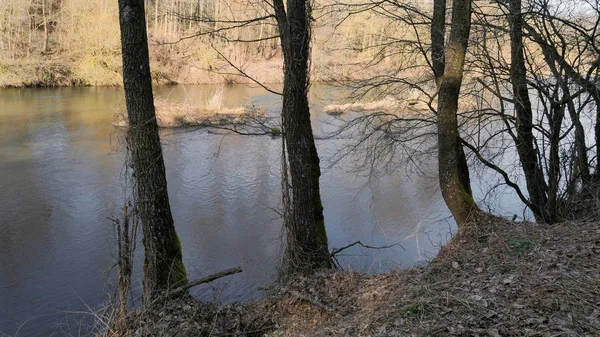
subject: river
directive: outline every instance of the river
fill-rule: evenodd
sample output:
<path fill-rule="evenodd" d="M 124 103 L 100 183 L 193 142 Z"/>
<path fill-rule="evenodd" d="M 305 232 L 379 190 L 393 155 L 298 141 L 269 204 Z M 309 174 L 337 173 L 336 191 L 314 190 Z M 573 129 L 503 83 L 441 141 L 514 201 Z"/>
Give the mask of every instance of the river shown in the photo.
<path fill-rule="evenodd" d="M 110 272 L 115 253 L 113 223 L 107 218 L 117 216 L 123 199 L 122 174 L 124 163 L 121 141 L 122 131 L 112 126 L 113 114 L 124 105 L 123 88 L 54 88 L 48 89 L 0 90 L 0 335 L 43 336 L 90 331 L 91 312 L 99 308 L 111 290 L 114 272 Z M 258 298 L 263 293 L 258 289 L 274 280 L 281 251 L 282 221 L 275 210 L 280 206 L 280 160 L 281 138 L 229 135 L 204 129 L 161 129 L 172 211 L 183 249 L 184 259 L 190 280 L 228 268 L 242 266 L 244 273 L 193 289 L 193 294 L 202 299 L 226 302 Z M 422 163 L 425 174 L 409 174 L 400 168 L 396 173 L 370 179 L 366 173 L 355 173 L 347 161 L 329 168 L 328 161 L 349 140 L 320 138 L 328 129 L 332 118 L 322 112 L 322 106 L 341 94 L 336 89 L 321 85 L 311 90 L 312 117 L 323 167 L 321 189 L 330 248 L 344 246 L 357 240 L 376 247 L 401 242 L 401 246 L 380 250 L 370 250 L 354 247 L 339 257 L 342 267 L 356 271 L 377 273 L 427 262 L 451 236 L 456 227 L 441 197 L 433 163 Z M 226 86 L 224 104 L 232 107 L 251 104 L 263 107 L 270 115 L 277 115 L 281 105 L 279 98 L 261 89 L 240 85 Z M 217 88 L 213 86 L 156 87 L 157 96 L 177 101 L 206 100 Z M 508 195 L 503 210 L 520 214 L 522 206 Z M 133 297 L 139 296 L 141 260 L 138 253 Z"/>

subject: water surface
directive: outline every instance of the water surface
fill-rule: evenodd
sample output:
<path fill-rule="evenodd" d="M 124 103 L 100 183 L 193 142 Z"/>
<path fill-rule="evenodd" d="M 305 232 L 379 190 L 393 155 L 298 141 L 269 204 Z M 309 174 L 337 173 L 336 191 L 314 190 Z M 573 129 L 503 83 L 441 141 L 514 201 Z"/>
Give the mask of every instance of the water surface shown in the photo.
<path fill-rule="evenodd" d="M 114 232 L 110 218 L 118 215 L 123 195 L 122 173 L 124 168 L 120 131 L 112 126 L 113 114 L 125 104 L 121 88 L 57 88 L 59 89 L 0 90 L 0 282 L 0 335 L 40 336 L 88 331 L 89 315 L 80 314 L 95 309 L 105 300 L 111 279 L 109 271 L 114 261 Z M 260 286 L 267 285 L 274 279 L 281 250 L 281 219 L 276 211 L 280 206 L 280 138 L 239 136 L 201 129 L 161 130 L 172 210 L 190 280 L 235 266 L 242 266 L 244 273 L 192 290 L 201 299 L 222 301 L 247 300 L 261 296 Z M 434 256 L 439 246 L 448 240 L 455 228 L 437 187 L 435 165 L 422 163 L 423 174 L 407 174 L 405 170 L 373 179 L 364 174 L 350 172 L 353 162 L 344 161 L 328 169 L 328 161 L 348 139 L 318 139 L 317 146 L 324 166 L 321 184 L 326 223 L 331 248 L 344 246 L 357 240 L 376 246 L 402 242 L 402 246 L 381 250 L 352 249 L 338 258 L 345 269 L 377 273 L 421 263 Z M 243 86 L 227 86 L 224 106 L 259 105 L 274 117 L 280 112 L 279 98 L 260 89 Z M 331 117 L 321 112 L 322 106 L 341 94 L 327 86 L 314 86 L 311 93 L 312 116 L 316 134 L 321 137 L 330 130 Z M 157 87 L 157 96 L 181 102 L 206 101 L 217 88 L 210 86 Z M 138 295 L 141 259 L 137 258 L 135 288 Z M 517 213 L 520 205 L 508 197 L 507 208 Z"/>

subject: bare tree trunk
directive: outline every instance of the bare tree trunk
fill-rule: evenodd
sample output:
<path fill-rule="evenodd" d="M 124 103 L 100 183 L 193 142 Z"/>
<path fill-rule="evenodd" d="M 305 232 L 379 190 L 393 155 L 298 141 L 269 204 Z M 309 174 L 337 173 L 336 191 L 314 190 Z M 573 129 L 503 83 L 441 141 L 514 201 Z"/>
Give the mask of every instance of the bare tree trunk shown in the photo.
<path fill-rule="evenodd" d="M 319 184 L 320 172 L 319 160 L 313 136 L 308 102 L 310 39 L 310 5 L 307 0 L 287 0 L 287 14 L 282 0 L 275 0 L 274 3 L 284 57 L 284 80 L 282 122 L 282 132 L 285 154 L 283 158 L 283 170 L 282 174 L 284 193 L 284 225 L 287 231 L 287 243 L 284 259 L 283 274 L 310 273 L 319 268 L 331 268 L 331 259 L 329 255 L 321 201 Z"/>
<path fill-rule="evenodd" d="M 134 250 L 134 246 L 133 242 L 137 228 L 135 217 L 130 217 L 129 210 L 130 203 L 126 202 L 123 208 L 123 217 L 120 219 L 114 219 L 116 234 L 117 232 L 117 263 L 119 300 L 119 304 L 115 313 L 115 317 L 120 324 L 126 323 L 124 319 L 127 313 L 127 298 L 130 291 L 133 265 L 132 263 Z"/>
<path fill-rule="evenodd" d="M 445 64 L 444 46 L 445 40 L 446 0 L 434 0 L 433 17 L 431 27 L 431 44 L 432 42 L 431 50 L 432 50 L 431 54 L 433 70 L 435 78 L 436 86 L 439 89 L 443 76 Z"/>
<path fill-rule="evenodd" d="M 30 9 L 28 9 L 28 15 L 29 23 L 28 28 L 29 30 L 28 39 L 27 58 L 28 56 L 29 58 L 32 47 L 31 48 L 32 42 L 32 37 L 33 33 L 35 30 L 35 15 L 30 12 Z M 31 0 L 30 2 L 30 8 L 31 6 Z"/>
<path fill-rule="evenodd" d="M 523 26 L 536 43 L 540 45 L 545 57 L 558 63 L 565 71 L 566 75 L 587 91 L 594 100 L 596 107 L 596 119 L 595 128 L 596 152 L 600 154 L 600 90 L 593 81 L 577 72 L 569 62 L 559 53 L 554 45 L 550 43 L 533 27 L 524 22 Z M 600 160 L 597 160 L 596 165 L 595 178 L 600 180 Z"/>
<path fill-rule="evenodd" d="M 463 77 L 465 56 L 468 44 L 471 14 L 471 0 L 454 0 L 452 7 L 452 25 L 446 53 L 444 72 L 439 88 L 438 107 L 438 149 L 439 177 L 442 194 L 447 205 L 459 226 L 469 220 L 472 215 L 479 210 L 473 199 L 470 186 L 468 169 L 459 134 L 457 116 L 459 95 Z"/>
<path fill-rule="evenodd" d="M 517 133 L 516 146 L 522 168 L 524 172 L 532 210 L 535 216 L 538 221 L 545 222 L 550 220 L 550 216 L 546 208 L 548 187 L 547 187 L 534 145 L 533 126 L 532 121 L 533 117 L 531 104 L 528 91 L 526 72 L 523 50 L 522 37 L 523 19 L 521 11 L 521 0 L 510 0 L 510 12 L 509 16 L 511 47 L 511 65 L 510 74 L 513 90 L 514 104 L 517 121 Z"/>
<path fill-rule="evenodd" d="M 168 289 L 179 286 L 187 282 L 186 272 L 182 259 L 181 246 L 175 228 L 170 208 L 164 164 L 153 100 L 144 7 L 144 0 L 119 0 L 119 8 L 123 62 L 123 77 L 129 123 L 128 144 L 131 152 L 137 191 L 137 202 L 136 209 L 141 219 L 145 252 L 144 275 L 144 300 L 148 301 Z"/>
<path fill-rule="evenodd" d="M 42 2 L 42 16 L 44 28 L 44 34 L 42 50 L 42 54 L 46 53 L 48 50 L 48 44 L 49 36 L 48 23 L 46 9 L 46 1 L 44 0 Z"/>
<path fill-rule="evenodd" d="M 544 210 L 545 216 L 544 220 L 549 223 L 553 223 L 557 221 L 559 181 L 560 177 L 560 156 L 559 151 L 561 126 L 564 118 L 564 105 L 553 104 L 551 113 L 551 117 L 549 121 L 550 127 L 550 137 L 549 135 L 550 145 L 549 163 L 548 174 L 548 203 Z"/>
<path fill-rule="evenodd" d="M 587 147 L 585 141 L 585 131 L 580 119 L 580 116 L 575 107 L 573 99 L 569 99 L 567 103 L 568 112 L 575 129 L 574 143 L 576 151 L 576 157 L 575 161 L 578 174 L 584 186 L 590 181 L 590 172 L 587 151 Z M 561 77 L 560 79 L 561 87 L 566 97 L 570 97 L 571 95 L 567 80 L 567 78 Z"/>
<path fill-rule="evenodd" d="M 554 62 L 546 53 L 545 59 L 557 82 L 555 92 L 558 92 L 560 87 L 563 90 L 562 95 L 563 99 L 551 103 L 549 119 L 550 130 L 549 134 L 550 152 L 548 168 L 548 202 L 546 207 L 547 217 L 546 222 L 551 223 L 558 221 L 558 197 L 560 174 L 560 156 L 559 152 L 560 148 L 561 128 L 565 113 L 565 105 L 567 105 L 571 115 L 577 118 L 571 121 L 575 126 L 575 145 L 577 148 L 578 133 L 576 125 L 579 121 L 574 107 L 573 100 L 570 96 L 568 85 L 563 79 L 562 68 L 559 72 Z M 585 155 L 585 139 L 584 141 L 584 157 Z M 579 158 L 580 153 L 577 153 L 577 158 Z"/>
<path fill-rule="evenodd" d="M 575 157 L 574 164 L 575 167 L 573 176 L 569 188 L 569 196 L 573 196 L 573 192 L 576 191 L 576 181 L 581 178 L 582 186 L 586 186 L 590 182 L 591 178 L 587 150 L 585 131 L 580 118 L 580 111 L 577 111 L 574 100 L 571 96 L 568 80 L 568 76 L 566 75 L 557 78 L 560 82 L 564 97 L 569 97 L 566 103 L 570 118 L 575 129 L 574 136 Z"/>

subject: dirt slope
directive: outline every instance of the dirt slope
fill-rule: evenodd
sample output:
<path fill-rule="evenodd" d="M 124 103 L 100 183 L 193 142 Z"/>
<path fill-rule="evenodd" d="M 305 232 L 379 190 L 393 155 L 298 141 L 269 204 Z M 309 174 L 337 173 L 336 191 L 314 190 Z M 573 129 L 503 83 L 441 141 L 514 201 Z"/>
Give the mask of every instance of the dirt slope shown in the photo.
<path fill-rule="evenodd" d="M 600 225 L 596 222 L 571 222 L 551 226 L 528 223 L 513 223 L 503 219 L 486 217 L 462 229 L 458 236 L 429 265 L 376 276 L 339 271 L 324 271 L 310 278 L 300 278 L 273 291 L 272 295 L 262 302 L 217 307 L 192 301 L 167 304 L 161 307 L 162 313 L 142 314 L 131 321 L 129 335 L 216 336 L 220 335 L 277 336 L 570 336 L 600 336 Z"/>

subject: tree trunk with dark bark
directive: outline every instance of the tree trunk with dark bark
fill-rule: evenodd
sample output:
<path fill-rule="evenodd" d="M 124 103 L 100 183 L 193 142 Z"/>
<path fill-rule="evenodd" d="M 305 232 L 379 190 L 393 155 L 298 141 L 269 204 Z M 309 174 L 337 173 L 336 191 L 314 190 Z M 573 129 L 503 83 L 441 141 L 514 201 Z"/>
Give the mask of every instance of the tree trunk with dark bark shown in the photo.
<path fill-rule="evenodd" d="M 584 186 L 590 182 L 590 171 L 587 153 L 587 146 L 585 142 L 585 130 L 581 122 L 580 114 L 576 109 L 573 100 L 569 99 L 567 103 L 568 112 L 575 129 L 574 144 L 576 152 L 575 157 L 576 176 L 580 178 Z M 565 96 L 570 97 L 571 95 L 568 83 L 568 78 L 562 77 L 560 79 L 562 90 Z"/>
<path fill-rule="evenodd" d="M 523 19 L 521 11 L 521 0 L 510 0 L 510 9 L 509 18 L 511 45 L 511 63 L 510 76 L 513 90 L 514 104 L 516 116 L 516 128 L 517 132 L 516 147 L 524 174 L 531 204 L 531 208 L 537 220 L 544 222 L 550 220 L 550 215 L 546 209 L 548 188 L 545 182 L 545 178 L 540 165 L 534 145 L 533 126 L 533 117 L 531 104 L 528 91 L 526 68 L 524 59 L 522 38 L 523 32 Z"/>
<path fill-rule="evenodd" d="M 288 0 L 286 9 L 282 0 L 275 0 L 274 4 L 284 58 L 284 79 L 282 121 L 282 133 L 284 148 L 282 171 L 284 202 L 284 225 L 287 231 L 287 244 L 284 256 L 282 274 L 310 273 L 319 268 L 331 268 L 331 262 L 324 222 L 319 183 L 320 175 L 319 159 L 312 130 L 308 100 L 309 78 L 310 30 L 310 3 L 306 0 Z"/>
<path fill-rule="evenodd" d="M 431 52 L 432 66 L 434 74 L 436 86 L 439 89 L 443 76 L 445 64 L 445 53 L 444 53 L 446 18 L 446 0 L 434 0 L 434 4 L 431 28 Z"/>
<path fill-rule="evenodd" d="M 454 0 L 452 7 L 452 23 L 450 37 L 446 51 L 444 73 L 439 87 L 438 106 L 438 149 L 439 177 L 442 194 L 447 205 L 459 226 L 469 220 L 471 216 L 480 211 L 479 210 L 472 196 L 469 180 L 469 174 L 463 149 L 460 139 L 457 116 L 459 95 L 463 77 L 465 56 L 468 44 L 471 14 L 471 0 Z"/>
<path fill-rule="evenodd" d="M 546 207 L 544 209 L 544 218 L 540 220 L 551 223 L 558 221 L 558 198 L 560 174 L 560 153 L 559 155 L 560 145 L 561 127 L 565 111 L 564 112 L 565 106 L 561 104 L 552 104 L 551 109 L 551 117 L 549 121 L 550 127 L 549 143 L 550 143 L 548 167 L 548 199 Z"/>
<path fill-rule="evenodd" d="M 553 44 L 545 39 L 535 28 L 523 21 L 523 26 L 529 35 L 541 48 L 545 58 L 552 60 L 561 65 L 562 69 L 564 69 L 566 75 L 585 90 L 591 96 L 594 101 L 596 110 L 595 127 L 594 126 L 596 143 L 595 145 L 597 153 L 600 153 L 600 90 L 594 82 L 588 77 L 582 75 L 561 55 Z M 596 161 L 595 179 L 600 180 L 600 160 Z"/>
<path fill-rule="evenodd" d="M 182 259 L 181 246 L 175 228 L 170 208 L 164 164 L 154 107 L 145 20 L 144 0 L 119 0 L 119 9 L 123 63 L 123 79 L 129 123 L 128 137 L 128 146 L 132 156 L 133 170 L 136 183 L 136 209 L 142 222 L 143 240 L 145 251 L 144 274 L 144 301 L 148 301 L 167 290 L 187 283 L 186 271 Z"/>

